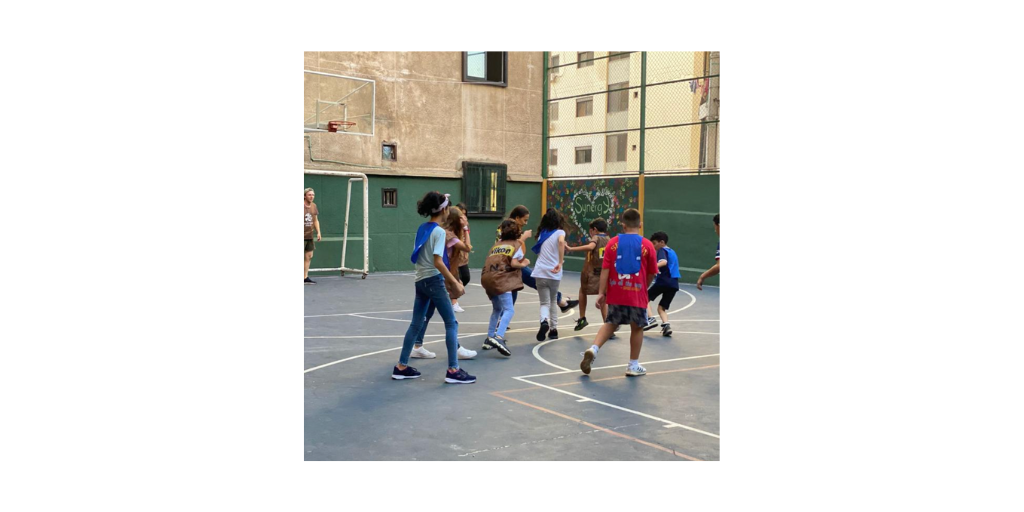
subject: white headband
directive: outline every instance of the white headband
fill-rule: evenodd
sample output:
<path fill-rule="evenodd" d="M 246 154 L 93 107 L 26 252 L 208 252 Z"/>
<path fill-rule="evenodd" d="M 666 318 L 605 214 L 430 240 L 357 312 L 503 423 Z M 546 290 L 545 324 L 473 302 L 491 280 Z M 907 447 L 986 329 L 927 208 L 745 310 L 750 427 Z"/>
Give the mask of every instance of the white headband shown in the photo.
<path fill-rule="evenodd" d="M 450 194 L 444 194 L 445 198 L 445 201 L 437 208 L 432 210 L 432 213 L 437 213 L 441 211 L 449 205 L 449 199 L 448 199 Z"/>

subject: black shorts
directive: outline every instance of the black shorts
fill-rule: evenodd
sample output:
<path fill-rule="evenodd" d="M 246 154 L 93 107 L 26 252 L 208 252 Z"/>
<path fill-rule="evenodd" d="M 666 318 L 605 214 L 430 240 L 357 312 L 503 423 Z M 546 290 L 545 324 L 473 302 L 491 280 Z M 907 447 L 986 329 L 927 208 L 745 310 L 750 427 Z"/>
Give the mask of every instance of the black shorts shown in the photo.
<path fill-rule="evenodd" d="M 662 298 L 659 304 L 663 309 L 668 310 L 673 299 L 678 290 L 679 289 L 664 286 L 654 285 L 649 289 L 648 293 L 649 301 L 654 301 L 660 294 Z"/>
<path fill-rule="evenodd" d="M 459 278 L 465 287 L 470 282 L 471 276 L 468 264 L 458 267 Z"/>
<path fill-rule="evenodd" d="M 647 326 L 647 310 L 643 308 L 622 305 L 608 304 L 608 314 L 605 323 L 611 323 L 617 325 L 626 325 L 634 323 L 641 327 Z"/>
<path fill-rule="evenodd" d="M 313 252 L 315 247 L 315 242 L 311 239 L 307 239 L 303 242 L 305 242 L 304 247 L 305 251 L 303 252 Z"/>

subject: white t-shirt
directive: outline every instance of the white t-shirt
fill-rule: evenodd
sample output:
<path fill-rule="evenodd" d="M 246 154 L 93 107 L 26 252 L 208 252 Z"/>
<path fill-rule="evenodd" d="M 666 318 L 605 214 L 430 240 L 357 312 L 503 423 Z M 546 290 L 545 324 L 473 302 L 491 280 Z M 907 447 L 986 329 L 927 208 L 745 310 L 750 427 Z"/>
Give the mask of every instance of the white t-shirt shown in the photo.
<path fill-rule="evenodd" d="M 444 229 L 437 225 L 433 230 L 424 246 L 420 249 L 415 267 L 415 282 L 440 274 L 440 273 L 434 265 L 434 255 L 443 257 L 445 249 L 445 241 L 446 237 Z"/>
<path fill-rule="evenodd" d="M 551 235 L 542 245 L 532 273 L 532 278 L 543 278 L 548 279 L 561 280 L 564 269 L 563 267 L 557 274 L 551 271 L 558 263 L 559 259 L 558 254 L 558 250 L 559 244 L 558 239 L 565 236 L 565 230 L 556 230 Z"/>

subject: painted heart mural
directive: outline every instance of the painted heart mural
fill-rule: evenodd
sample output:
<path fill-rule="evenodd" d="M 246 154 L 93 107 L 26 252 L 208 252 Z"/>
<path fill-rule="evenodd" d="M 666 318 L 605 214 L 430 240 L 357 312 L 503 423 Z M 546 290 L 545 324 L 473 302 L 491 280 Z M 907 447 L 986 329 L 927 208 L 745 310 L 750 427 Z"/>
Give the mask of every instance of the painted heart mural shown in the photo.
<path fill-rule="evenodd" d="M 618 219 L 626 208 L 638 208 L 638 180 L 634 178 L 617 178 L 615 179 L 591 179 L 556 181 L 550 181 L 548 185 L 548 208 L 557 208 L 568 217 L 567 241 L 572 245 L 579 245 L 586 242 L 589 224 L 594 218 L 600 217 L 609 222 L 609 235 L 614 236 L 621 232 Z"/>

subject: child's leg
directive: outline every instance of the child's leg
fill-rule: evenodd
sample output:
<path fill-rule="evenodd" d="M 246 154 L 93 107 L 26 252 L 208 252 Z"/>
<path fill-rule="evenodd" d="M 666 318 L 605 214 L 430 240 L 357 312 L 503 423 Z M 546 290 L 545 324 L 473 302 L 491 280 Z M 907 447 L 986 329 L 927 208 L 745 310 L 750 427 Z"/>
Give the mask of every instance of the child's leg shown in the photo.
<path fill-rule="evenodd" d="M 635 323 L 630 324 L 631 329 L 630 342 L 630 360 L 638 360 L 639 358 L 643 342 L 643 327 Z"/>
<path fill-rule="evenodd" d="M 422 326 L 415 339 L 415 348 L 420 348 L 423 344 L 426 330 L 436 308 L 428 296 L 426 309 Z"/>
<path fill-rule="evenodd" d="M 404 338 L 402 350 L 400 354 L 399 369 L 403 371 L 408 364 L 415 340 L 417 335 L 425 329 L 426 322 L 425 317 L 425 312 L 430 302 L 430 300 L 425 291 L 426 287 L 421 285 L 422 282 L 416 282 L 416 289 L 412 321 L 408 328 Z"/>
<path fill-rule="evenodd" d="M 542 322 L 550 318 L 552 307 L 551 296 L 548 292 L 548 282 L 551 280 L 540 278 L 535 279 L 536 288 L 538 292 L 540 304 L 539 313 L 539 321 Z"/>
<path fill-rule="evenodd" d="M 548 291 L 551 298 L 551 302 L 554 304 L 559 304 L 558 299 L 560 296 L 558 289 L 560 285 L 560 280 L 548 280 Z M 558 319 L 558 312 L 552 308 L 553 313 L 550 317 L 549 321 L 550 329 L 554 331 L 557 327 Z"/>
<path fill-rule="evenodd" d="M 603 347 L 603 346 L 610 337 L 615 330 L 617 326 L 613 324 L 609 323 L 604 323 L 599 330 L 595 338 L 594 344 L 599 348 Z"/>
<path fill-rule="evenodd" d="M 435 306 L 438 313 L 443 319 L 445 326 L 445 338 L 448 355 L 448 365 L 450 369 L 458 369 L 459 367 L 457 360 L 458 340 L 458 323 L 455 316 L 455 313 L 449 301 L 449 297 L 444 285 L 443 279 L 430 278 L 430 282 L 427 288 L 427 292 Z"/>
<path fill-rule="evenodd" d="M 585 319 L 586 317 L 587 296 L 584 289 L 582 284 L 579 291 L 579 319 Z"/>
<path fill-rule="evenodd" d="M 508 326 L 514 315 L 514 308 L 512 302 L 511 293 L 505 293 L 496 298 L 500 301 L 501 309 L 501 318 L 497 330 L 497 335 L 503 338 Z"/>
<path fill-rule="evenodd" d="M 668 322 L 667 312 L 663 306 L 659 304 L 658 309 L 658 314 L 663 324 Z"/>
<path fill-rule="evenodd" d="M 606 321 L 608 314 L 608 307 L 607 300 L 601 309 L 602 313 L 602 321 Z"/>
<path fill-rule="evenodd" d="M 502 294 L 491 299 L 492 305 L 492 312 L 488 326 L 488 337 L 493 338 L 496 334 L 496 330 L 501 319 L 502 315 L 502 309 L 503 307 L 501 299 Z"/>

